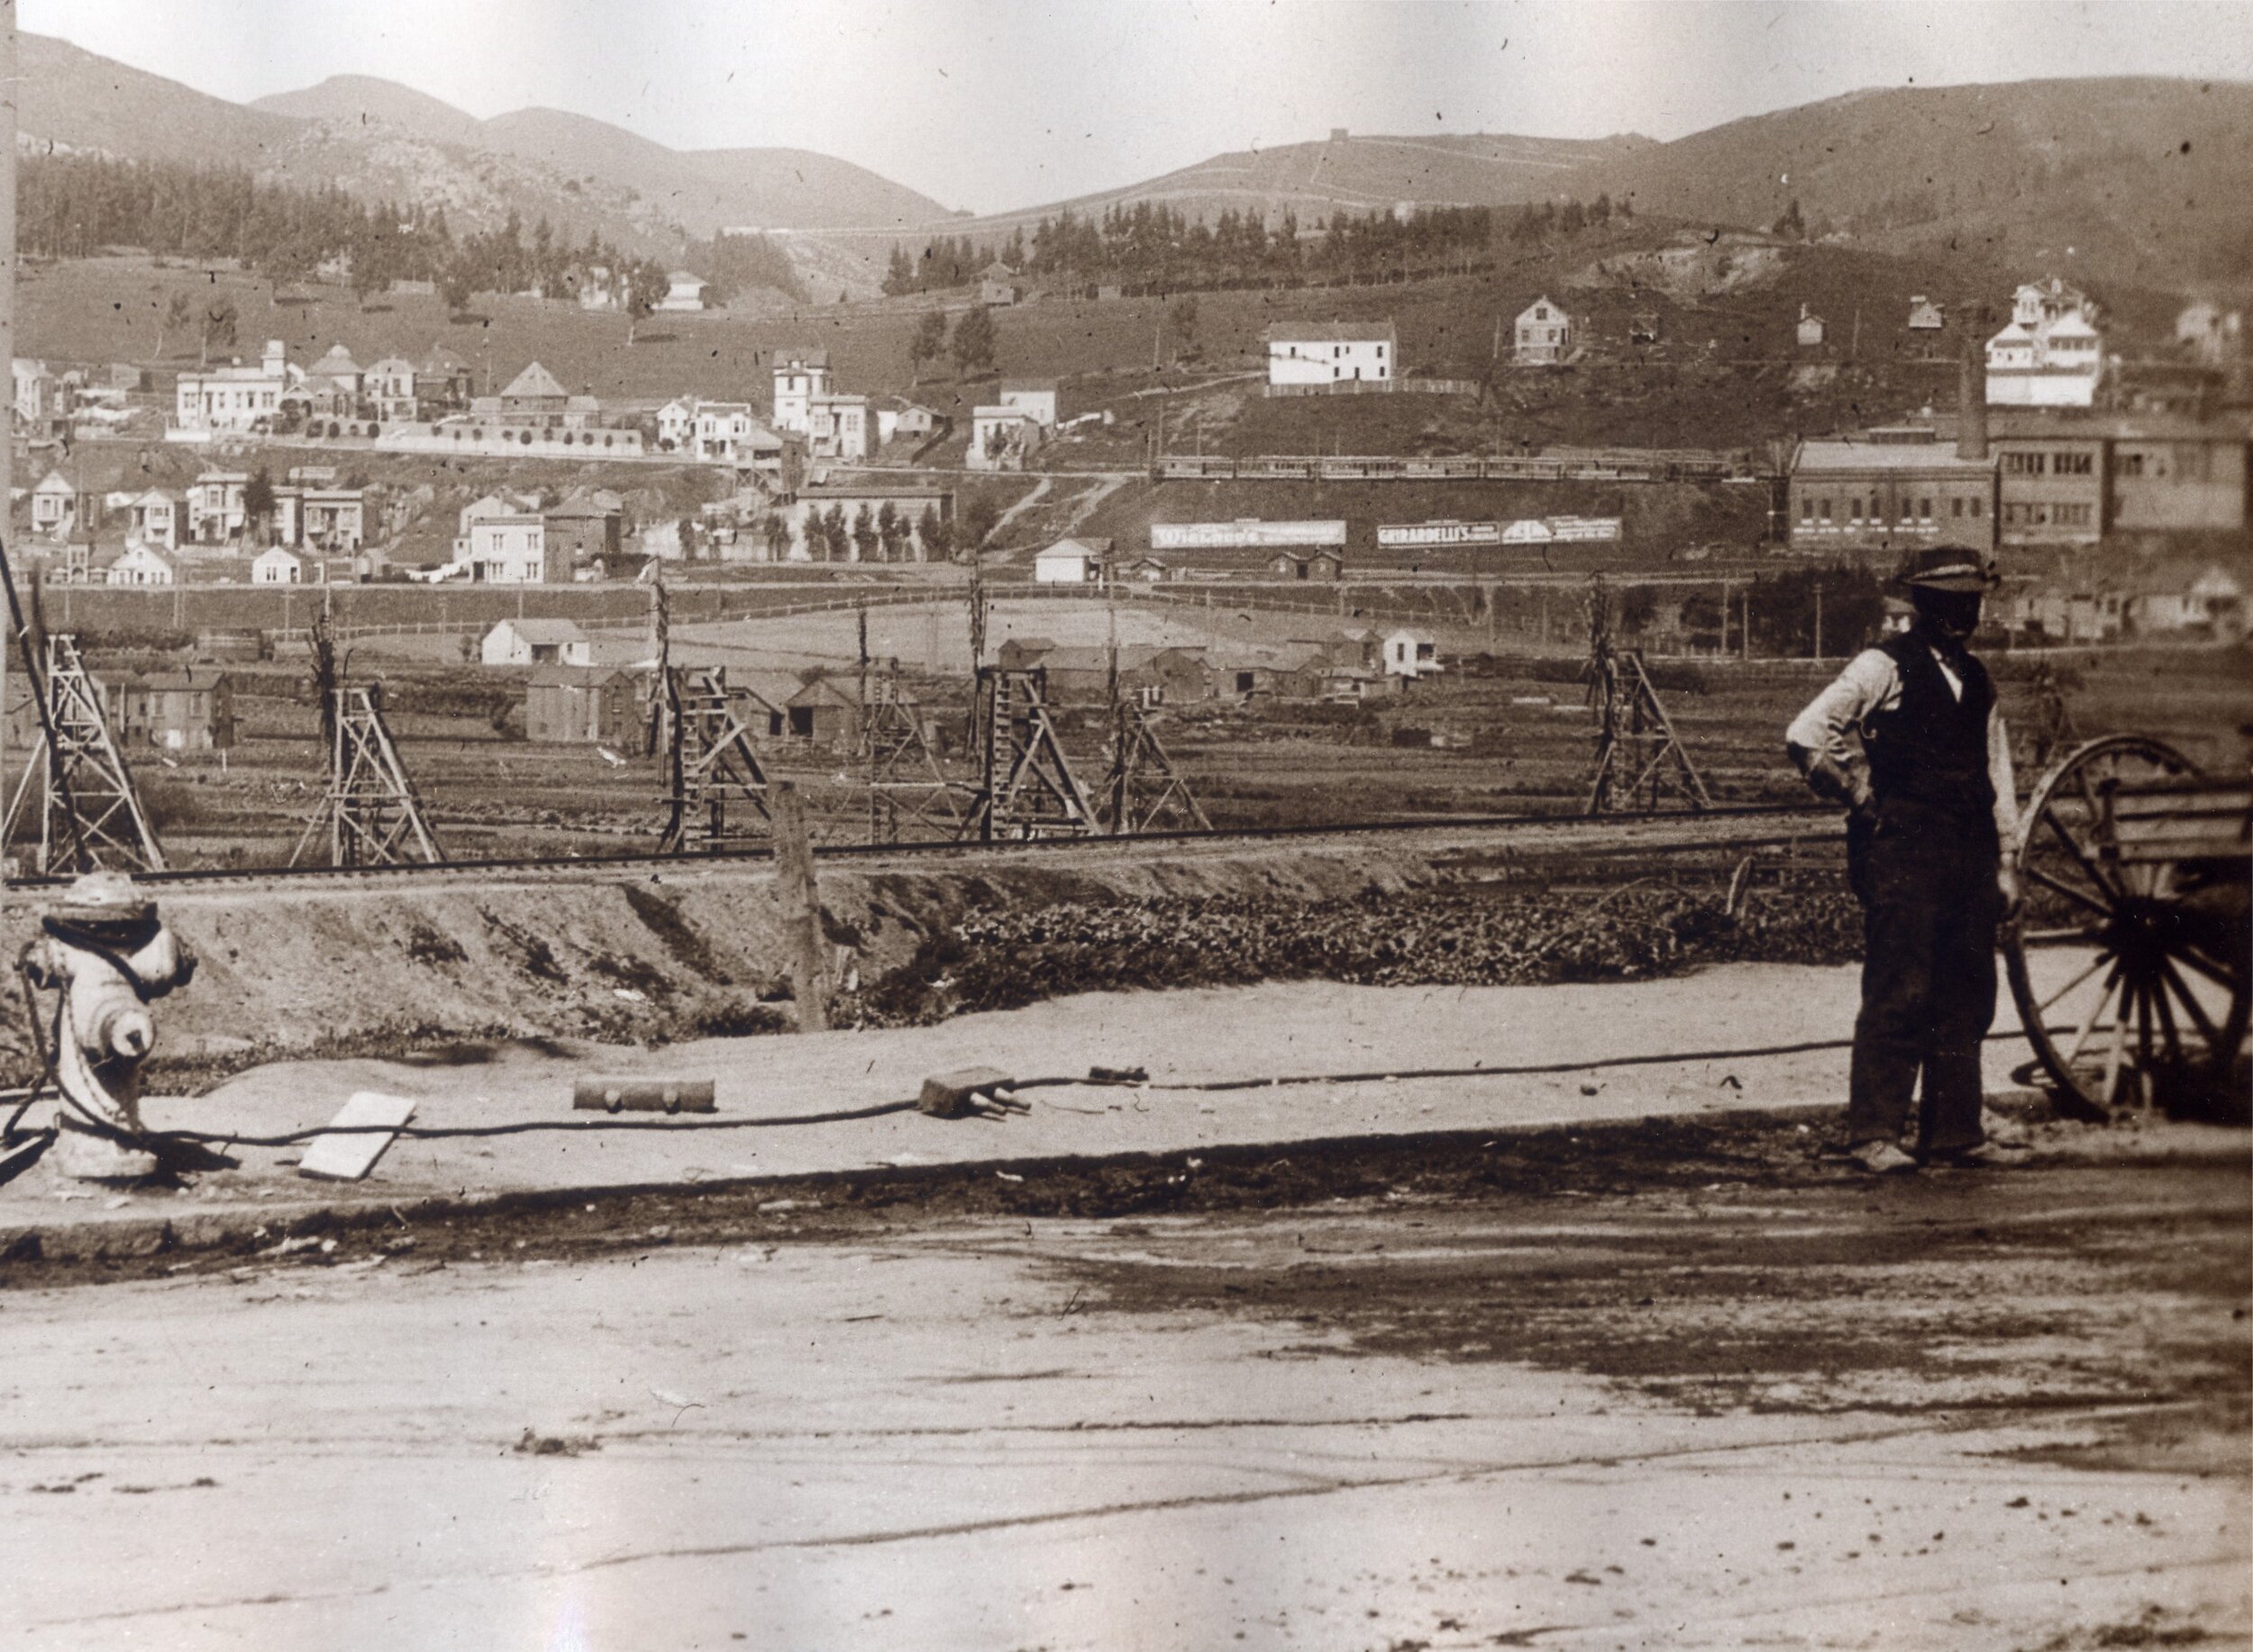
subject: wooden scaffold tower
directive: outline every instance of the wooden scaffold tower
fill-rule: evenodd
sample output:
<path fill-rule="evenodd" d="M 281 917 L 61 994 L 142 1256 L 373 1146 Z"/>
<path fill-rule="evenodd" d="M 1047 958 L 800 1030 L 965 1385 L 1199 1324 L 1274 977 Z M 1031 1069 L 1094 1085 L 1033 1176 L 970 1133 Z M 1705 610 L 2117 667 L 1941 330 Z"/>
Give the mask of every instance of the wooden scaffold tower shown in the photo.
<path fill-rule="evenodd" d="M 324 720 L 329 724 L 329 784 L 320 809 L 299 840 L 290 863 L 297 864 L 327 828 L 330 865 L 340 867 L 442 863 L 446 859 L 431 828 L 382 713 L 380 684 L 340 686 L 330 691 Z"/>
<path fill-rule="evenodd" d="M 1048 710 L 1044 670 L 980 667 L 972 723 L 978 749 L 977 789 L 962 832 L 964 837 L 989 840 L 1094 835 L 1098 828 L 1097 811 L 1073 773 Z"/>
<path fill-rule="evenodd" d="M 668 663 L 658 671 L 655 726 L 666 780 L 659 851 L 663 853 L 707 853 L 766 839 L 772 835 L 768 778 L 751 739 L 749 729 L 732 706 L 723 667 L 671 667 Z"/>
<path fill-rule="evenodd" d="M 1111 711 L 1110 766 L 1106 786 L 1108 829 L 1113 835 L 1166 830 L 1211 830 L 1211 823 L 1171 759 L 1140 705 L 1131 698 L 1117 698 Z"/>
<path fill-rule="evenodd" d="M 50 635 L 41 650 L 33 648 L 19 611 L 14 611 L 22 661 L 32 683 L 40 719 L 37 743 L 10 801 L 0 839 L 10 842 L 36 787 L 41 799 L 41 826 L 35 868 L 43 874 L 101 870 L 164 872 L 166 859 L 123 755 L 107 726 L 99 687 L 87 671 L 74 635 Z"/>
<path fill-rule="evenodd" d="M 322 740 L 329 757 L 327 784 L 321 806 L 294 848 L 290 864 L 300 864 L 326 831 L 329 865 L 340 867 L 442 863 L 445 859 L 382 713 L 381 684 L 349 685 L 342 682 L 328 616 L 324 612 L 314 623 L 311 638 L 313 686 L 320 710 Z"/>
<path fill-rule="evenodd" d="M 1638 652 L 1619 647 L 1613 639 L 1610 594 L 1601 575 L 1592 580 L 1585 601 L 1591 649 L 1583 672 L 1588 703 L 1597 720 L 1586 812 L 1592 816 L 1639 808 L 1658 810 L 1672 798 L 1693 813 L 1713 807 L 1710 794 L 1660 701 Z"/>
<path fill-rule="evenodd" d="M 665 786 L 659 847 L 660 853 L 708 853 L 771 837 L 768 778 L 744 723 L 732 706 L 723 667 L 674 667 L 670 664 L 669 598 L 661 566 L 652 559 L 640 577 L 651 593 L 651 622 L 654 648 L 650 750 L 661 758 Z"/>
<path fill-rule="evenodd" d="M 942 841 L 961 837 L 964 826 L 959 787 L 946 777 L 920 709 L 900 687 L 896 672 L 884 672 L 864 680 L 862 713 L 862 753 L 869 776 L 871 842 Z"/>

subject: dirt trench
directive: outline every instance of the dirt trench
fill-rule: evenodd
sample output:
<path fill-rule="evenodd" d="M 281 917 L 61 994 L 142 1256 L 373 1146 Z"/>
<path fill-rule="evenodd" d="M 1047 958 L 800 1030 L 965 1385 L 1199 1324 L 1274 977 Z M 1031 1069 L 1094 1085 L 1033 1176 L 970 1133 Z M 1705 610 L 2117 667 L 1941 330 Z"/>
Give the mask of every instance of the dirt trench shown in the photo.
<path fill-rule="evenodd" d="M 160 909 L 201 960 L 193 983 L 160 1005 L 156 1082 L 176 1087 L 258 1062 L 299 1057 L 406 1053 L 470 1037 L 582 1038 L 635 1045 L 780 1029 L 792 1021 L 781 912 L 767 866 L 758 863 L 536 881 L 163 890 Z M 1172 857 L 1124 853 L 1064 866 L 994 860 L 929 868 L 823 866 L 819 894 L 840 985 L 873 980 L 909 960 L 922 943 L 968 912 L 1156 897 L 1249 896 L 1306 902 L 1411 888 L 1441 876 L 1437 854 L 1387 845 L 1315 851 L 1290 845 Z M 36 930 L 39 901 L 21 893 L 0 907 L 0 934 L 12 955 Z M 29 1028 L 19 1012 L 0 1019 L 0 1054 L 19 1072 L 32 1062 Z"/>

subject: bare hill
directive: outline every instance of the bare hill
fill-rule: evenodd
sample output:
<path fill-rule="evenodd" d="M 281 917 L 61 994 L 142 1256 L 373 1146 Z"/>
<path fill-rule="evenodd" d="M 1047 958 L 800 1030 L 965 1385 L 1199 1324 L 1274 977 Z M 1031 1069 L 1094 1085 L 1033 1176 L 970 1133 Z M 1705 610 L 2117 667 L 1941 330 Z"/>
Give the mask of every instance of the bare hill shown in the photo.
<path fill-rule="evenodd" d="M 625 186 L 666 205 L 691 232 L 706 236 L 724 228 L 887 228 L 929 220 L 944 213 L 940 204 L 857 166 L 810 151 L 780 148 L 679 151 L 599 120 L 553 109 L 532 108 L 496 117 L 479 125 L 475 141 L 482 148 L 543 161 L 566 177 Z"/>
<path fill-rule="evenodd" d="M 23 80 L 18 125 L 27 142 L 124 158 L 245 167 L 305 188 L 337 186 L 358 196 L 442 204 L 457 227 L 495 226 L 512 211 L 577 239 L 591 231 L 638 251 L 677 258 L 685 241 L 732 227 L 895 228 L 943 215 L 940 204 L 847 162 L 795 149 L 677 151 L 603 122 L 556 110 L 529 109 L 482 122 L 412 88 L 373 77 L 344 76 L 242 105 L 90 53 L 63 41 L 28 32 L 20 35 Z M 823 285 L 844 286 L 832 251 L 812 246 L 806 258 Z"/>
<path fill-rule="evenodd" d="M 2253 197 L 2244 187 L 2253 169 L 2253 85 L 2126 78 L 1868 91 L 1732 123 L 1675 141 L 1591 160 L 1573 182 L 1572 192 L 1590 199 L 1601 188 L 1644 211 L 1719 224 L 1767 227 L 1796 199 L 1810 228 L 1898 250 L 1960 249 L 2087 278 L 2178 287 L 2185 280 L 2244 278 L 2253 269 Z"/>
<path fill-rule="evenodd" d="M 71 150 L 132 159 L 166 159 L 211 164 L 260 166 L 264 156 L 290 143 L 302 123 L 290 118 L 208 96 L 175 80 L 125 66 L 54 38 L 25 32 L 19 33 L 18 130 L 26 139 Z"/>
<path fill-rule="evenodd" d="M 379 123 L 438 141 L 457 142 L 472 141 L 479 123 L 477 118 L 435 97 L 387 78 L 355 75 L 333 76 L 314 87 L 254 99 L 249 107 L 300 119 L 362 125 Z"/>

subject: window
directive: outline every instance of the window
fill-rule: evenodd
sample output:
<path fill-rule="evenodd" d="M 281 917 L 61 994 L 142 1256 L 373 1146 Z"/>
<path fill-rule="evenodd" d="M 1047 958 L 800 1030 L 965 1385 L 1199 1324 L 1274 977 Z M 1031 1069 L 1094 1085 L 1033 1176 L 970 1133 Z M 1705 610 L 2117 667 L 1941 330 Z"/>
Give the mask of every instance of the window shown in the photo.
<path fill-rule="evenodd" d="M 2091 525 L 2093 506 L 2087 503 L 2061 503 L 2055 507 L 2055 519 L 2059 525 L 2085 527 Z"/>
<path fill-rule="evenodd" d="M 1920 497 L 1918 516 L 1924 522 L 1932 522 L 1934 514 L 1932 499 L 1929 497 Z"/>
<path fill-rule="evenodd" d="M 1849 515 L 1849 522 L 1858 525 L 1862 520 L 1863 513 L 1863 500 L 1857 497 L 1850 499 Z"/>
<path fill-rule="evenodd" d="M 2046 455 L 2040 452 L 2012 452 L 2003 454 L 2003 469 L 2006 474 L 2037 476 L 2044 474 L 2046 467 Z"/>
<path fill-rule="evenodd" d="M 2093 454 L 2084 452 L 2061 451 L 2052 454 L 2051 461 L 2054 473 L 2062 476 L 2075 475 L 2086 476 L 2093 473 Z"/>
<path fill-rule="evenodd" d="M 1958 497 L 1950 500 L 1952 516 L 1958 519 L 1962 518 L 1965 514 L 1965 501 L 1962 497 Z"/>
<path fill-rule="evenodd" d="M 2124 478 L 2141 478 L 2145 473 L 2145 454 L 2139 452 L 2121 453 L 2119 458 L 2119 474 Z"/>
<path fill-rule="evenodd" d="M 1969 516 L 1975 519 L 1982 518 L 1984 510 L 1984 501 L 1978 497 L 1974 497 L 1969 502 Z"/>
<path fill-rule="evenodd" d="M 1820 499 L 1819 513 L 1820 520 L 1827 525 L 1832 521 L 1832 500 L 1827 497 Z"/>
<path fill-rule="evenodd" d="M 1811 497 L 1802 496 L 1801 502 L 1801 522 L 1811 523 L 1814 520 L 1814 503 Z"/>

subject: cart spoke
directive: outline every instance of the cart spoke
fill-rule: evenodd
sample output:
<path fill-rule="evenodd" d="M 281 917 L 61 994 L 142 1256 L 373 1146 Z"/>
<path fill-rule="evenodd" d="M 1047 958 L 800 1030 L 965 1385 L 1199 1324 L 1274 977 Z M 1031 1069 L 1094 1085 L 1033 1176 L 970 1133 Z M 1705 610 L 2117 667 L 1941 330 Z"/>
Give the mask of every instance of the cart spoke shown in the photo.
<path fill-rule="evenodd" d="M 2220 1033 L 2198 999 L 2191 984 L 2185 981 L 2171 960 L 2163 960 L 2161 966 L 2164 980 L 2181 1000 L 2191 1019 L 2205 1040 L 2209 1049 L 2217 1058 L 2225 1055 Z"/>
<path fill-rule="evenodd" d="M 2100 1100 L 2109 1108 L 2114 1100 L 2125 1048 L 2130 1001 L 2133 992 L 2133 982 L 2123 978 L 2118 1009 L 2112 1028 L 2113 1036 L 2106 1056 L 2103 1082 Z"/>
<path fill-rule="evenodd" d="M 2184 945 L 2177 947 L 2173 955 L 2223 988 L 2233 992 L 2241 990 L 2244 984 L 2243 972 L 2231 966 L 2211 959 L 2194 946 Z"/>
<path fill-rule="evenodd" d="M 2046 945 L 2074 941 L 2094 943 L 2103 938 L 2104 930 L 2099 926 L 2078 926 L 2037 929 L 2021 931 L 2019 937 L 2023 945 Z"/>
<path fill-rule="evenodd" d="M 2068 1072 L 2096 1027 L 2112 999 L 2115 984 L 2120 981 L 2123 966 L 2117 963 L 2105 981 L 2102 990 L 2084 1018 L 2076 1031 L 2073 1043 L 2063 1057 L 2061 1064 Z"/>
<path fill-rule="evenodd" d="M 2102 954 L 2064 985 L 2038 1006 L 2038 1013 L 2045 1013 L 2065 997 L 2082 984 L 2112 960 L 2112 954 Z"/>
<path fill-rule="evenodd" d="M 2112 915 L 2111 909 L 2083 890 L 2062 881 L 2039 865 L 2023 864 L 2021 869 L 2025 875 L 2042 883 L 2057 892 L 2109 919 Z M 2107 886 L 2101 886 L 2109 894 L 2113 892 Z"/>
<path fill-rule="evenodd" d="M 2147 983 L 2139 983 L 2137 997 L 2137 1039 L 2135 1061 L 2136 1074 L 2142 1105 L 2147 1110 L 2154 1104 L 2150 990 Z"/>
<path fill-rule="evenodd" d="M 2042 820 L 2098 890 L 2114 900 L 2119 899 L 2121 890 L 2105 876 L 2083 845 L 2075 839 L 2058 818 L 2053 806 L 2046 804 L 2042 811 Z"/>
<path fill-rule="evenodd" d="M 2152 983 L 2148 995 L 2152 1009 L 2156 1011 L 2166 1048 L 2169 1068 L 2178 1070 L 2185 1065 L 2184 1050 L 2163 978 Z"/>

